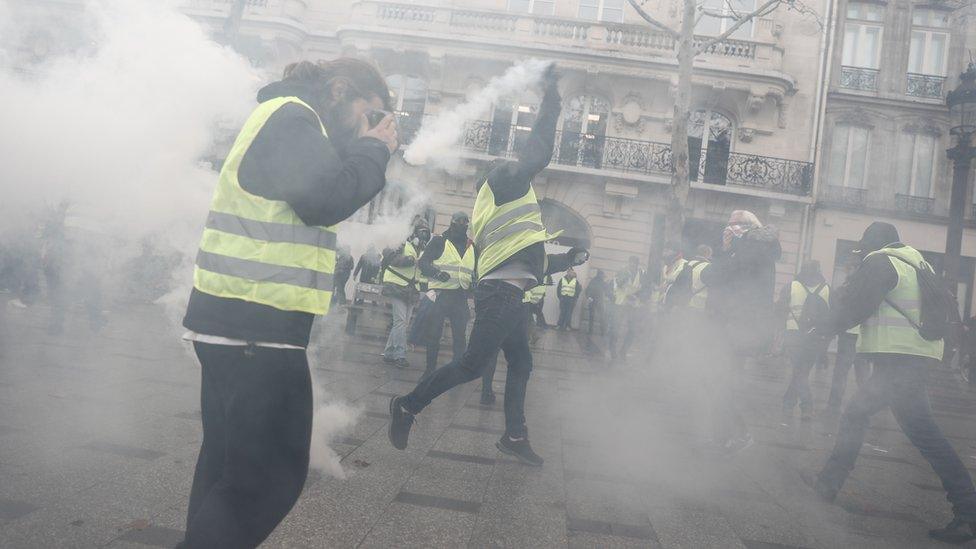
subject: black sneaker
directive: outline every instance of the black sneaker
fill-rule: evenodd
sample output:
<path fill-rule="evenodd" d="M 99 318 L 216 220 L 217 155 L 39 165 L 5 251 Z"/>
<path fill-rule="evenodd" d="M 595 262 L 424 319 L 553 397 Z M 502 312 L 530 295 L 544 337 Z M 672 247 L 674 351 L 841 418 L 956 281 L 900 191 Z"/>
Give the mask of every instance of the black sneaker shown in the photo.
<path fill-rule="evenodd" d="M 532 449 L 527 438 L 517 440 L 513 440 L 507 435 L 503 435 L 495 445 L 501 452 L 514 457 L 524 464 L 532 466 L 542 466 L 544 462 L 543 458 L 537 455 Z"/>
<path fill-rule="evenodd" d="M 938 541 L 953 544 L 962 544 L 972 540 L 976 539 L 976 523 L 972 522 L 968 522 L 958 518 L 955 518 L 942 528 L 929 530 L 929 536 Z"/>
<path fill-rule="evenodd" d="M 496 401 L 496 397 L 494 391 L 488 392 L 482 392 L 480 400 L 480 404 L 486 406 L 493 405 Z"/>
<path fill-rule="evenodd" d="M 382 361 L 387 364 L 394 364 L 396 361 L 396 359 L 385 356 L 387 355 L 382 355 Z"/>
<path fill-rule="evenodd" d="M 837 489 L 830 486 L 821 480 L 818 476 L 808 472 L 804 471 L 799 473 L 802 481 L 809 487 L 814 490 L 820 499 L 826 502 L 831 503 L 835 501 L 838 493 Z"/>
<path fill-rule="evenodd" d="M 393 365 L 400 369 L 405 369 L 409 367 L 410 366 L 408 362 L 405 358 L 398 358 L 393 361 Z"/>
<path fill-rule="evenodd" d="M 392 397 L 390 401 L 390 420 L 388 428 L 388 437 L 392 445 L 399 450 L 404 450 L 407 446 L 408 439 L 410 430 L 415 420 L 415 415 L 403 409 L 402 402 L 404 397 Z"/>

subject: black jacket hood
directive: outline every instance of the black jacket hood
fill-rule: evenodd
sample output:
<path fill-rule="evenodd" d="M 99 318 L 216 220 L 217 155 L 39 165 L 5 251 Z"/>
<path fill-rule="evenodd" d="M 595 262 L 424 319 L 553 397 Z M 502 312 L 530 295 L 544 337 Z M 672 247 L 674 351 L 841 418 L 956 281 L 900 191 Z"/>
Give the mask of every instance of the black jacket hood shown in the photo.
<path fill-rule="evenodd" d="M 317 93 L 313 86 L 291 79 L 287 78 L 266 85 L 259 90 L 257 94 L 257 101 L 261 103 L 275 98 L 292 96 L 297 97 L 314 109 L 318 110 Z"/>
<path fill-rule="evenodd" d="M 899 242 L 900 238 L 897 230 L 892 224 L 884 222 L 872 222 L 865 230 L 855 252 L 864 255 L 878 250 L 888 244 Z"/>

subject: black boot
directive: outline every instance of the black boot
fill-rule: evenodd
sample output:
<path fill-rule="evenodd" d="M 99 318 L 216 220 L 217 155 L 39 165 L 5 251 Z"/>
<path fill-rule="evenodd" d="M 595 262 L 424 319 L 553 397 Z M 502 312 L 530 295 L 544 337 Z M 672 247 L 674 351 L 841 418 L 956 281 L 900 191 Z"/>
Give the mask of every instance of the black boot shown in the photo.
<path fill-rule="evenodd" d="M 490 406 L 494 404 L 496 400 L 495 392 L 490 389 L 486 391 L 483 390 L 480 400 L 480 404 L 486 406 Z"/>
<path fill-rule="evenodd" d="M 515 457 L 524 464 L 532 466 L 542 466 L 544 462 L 543 458 L 537 455 L 532 449 L 527 438 L 522 438 L 518 440 L 513 440 L 506 434 L 501 437 L 496 446 L 500 451 L 508 455 Z"/>
<path fill-rule="evenodd" d="M 938 541 L 953 544 L 961 544 L 976 539 L 976 522 L 968 522 L 958 518 L 955 518 L 942 528 L 929 530 L 929 536 Z"/>
<path fill-rule="evenodd" d="M 390 403 L 390 421 L 388 429 L 388 436 L 391 443 L 394 447 L 400 450 L 404 450 L 407 446 L 408 439 L 410 430 L 414 422 L 415 416 L 402 406 L 403 397 L 392 397 Z"/>

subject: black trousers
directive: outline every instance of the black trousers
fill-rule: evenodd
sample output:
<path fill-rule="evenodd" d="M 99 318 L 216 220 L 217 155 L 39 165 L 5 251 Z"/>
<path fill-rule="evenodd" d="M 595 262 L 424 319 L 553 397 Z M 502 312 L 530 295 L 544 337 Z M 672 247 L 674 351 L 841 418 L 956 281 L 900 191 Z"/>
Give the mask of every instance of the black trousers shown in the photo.
<path fill-rule="evenodd" d="M 506 420 L 506 432 L 510 437 L 517 438 L 526 436 L 524 409 L 525 394 L 532 367 L 532 358 L 527 335 L 527 320 L 522 303 L 524 291 L 514 285 L 498 280 L 486 280 L 478 284 L 475 290 L 475 320 L 467 348 L 461 357 L 421 378 L 416 388 L 405 398 L 404 407 L 412 413 L 419 413 L 435 398 L 452 388 L 481 377 L 500 348 L 504 352 L 508 367 L 506 380 L 504 408 Z"/>
<path fill-rule="evenodd" d="M 255 547 L 265 540 L 291 509 L 302 491 L 308 471 L 313 409 L 310 373 L 304 350 L 218 345 L 195 342 L 194 347 L 202 367 L 201 400 L 203 440 L 194 476 L 189 502 L 185 548 L 232 548 Z"/>
<path fill-rule="evenodd" d="M 462 290 L 444 290 L 438 292 L 437 298 L 433 304 L 427 320 L 428 326 L 426 341 L 426 371 L 432 371 L 436 368 L 441 339 L 443 333 L 445 318 L 449 321 L 451 328 L 453 353 L 452 360 L 457 360 L 463 355 L 466 345 L 466 331 L 470 313 L 468 306 L 466 293 Z"/>
<path fill-rule="evenodd" d="M 566 297 L 560 296 L 559 301 L 560 311 L 558 323 L 559 328 L 569 329 L 571 326 L 572 316 L 575 309 L 577 298 L 573 297 Z"/>
<path fill-rule="evenodd" d="M 837 352 L 828 401 L 828 408 L 839 409 L 843 401 L 850 370 L 854 369 L 856 381 L 859 388 L 867 380 L 870 373 L 870 366 L 865 360 L 856 358 L 856 343 L 859 336 L 843 333 L 838 336 L 837 347 Z"/>
<path fill-rule="evenodd" d="M 785 346 L 792 369 L 792 377 L 783 398 L 783 411 L 791 414 L 798 403 L 802 412 L 807 413 L 812 412 L 813 406 L 813 397 L 810 385 L 810 374 L 816 363 L 822 351 L 822 346 L 806 337 L 802 332 L 795 330 L 787 330 L 785 337 Z"/>
<path fill-rule="evenodd" d="M 889 407 L 906 436 L 928 462 L 941 481 L 956 517 L 972 522 L 976 520 L 976 491 L 968 471 L 933 419 L 927 389 L 928 368 L 934 367 L 929 359 L 904 355 L 892 355 L 874 361 L 873 374 L 858 390 L 844 411 L 834 448 L 820 475 L 820 480 L 839 491 L 853 469 L 864 440 L 871 416 Z"/>

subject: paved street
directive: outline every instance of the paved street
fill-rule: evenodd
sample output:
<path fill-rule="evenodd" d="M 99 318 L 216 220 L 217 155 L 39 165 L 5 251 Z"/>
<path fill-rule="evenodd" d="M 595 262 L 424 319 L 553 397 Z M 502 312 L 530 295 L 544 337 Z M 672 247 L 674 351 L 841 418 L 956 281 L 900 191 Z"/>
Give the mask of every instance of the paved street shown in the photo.
<path fill-rule="evenodd" d="M 434 403 L 420 416 L 406 452 L 394 451 L 385 437 L 388 397 L 408 391 L 422 371 L 422 356 L 413 352 L 411 369 L 397 371 L 379 363 L 380 339 L 366 328 L 355 337 L 337 334 L 339 317 L 320 329 L 312 356 L 313 374 L 320 389 L 361 409 L 356 425 L 332 442 L 349 477 L 342 480 L 312 472 L 297 507 L 265 545 L 269 547 L 745 547 L 749 548 L 832 547 L 926 547 L 926 530 L 951 518 L 937 479 L 886 411 L 876 417 L 856 470 L 834 506 L 819 502 L 801 482 L 797 472 L 817 469 L 832 443 L 837 421 L 819 417 L 810 424 L 783 424 L 778 412 L 787 372 L 779 363 L 750 369 L 742 380 L 741 403 L 758 443 L 739 455 L 726 459 L 703 451 L 703 404 L 674 371 L 649 371 L 635 358 L 629 367 L 610 369 L 584 355 L 578 335 L 544 331 L 529 388 L 527 412 L 532 443 L 546 461 L 544 468 L 526 468 L 494 449 L 504 423 L 500 403 L 487 408 L 478 404 L 478 383 L 459 387 Z M 46 335 L 46 308 L 16 309 L 3 305 L 0 321 L 0 547 L 168 547 L 181 539 L 190 481 L 200 437 L 198 365 L 160 309 L 145 306 L 114 312 L 106 329 L 93 336 L 79 314 L 70 315 L 64 336 Z M 945 372 L 935 374 L 932 392 L 937 419 L 967 464 L 976 471 L 976 398 Z M 817 370 L 814 388 L 820 410 L 826 395 L 827 372 Z M 494 384 L 499 392 L 505 383 L 503 360 Z"/>

